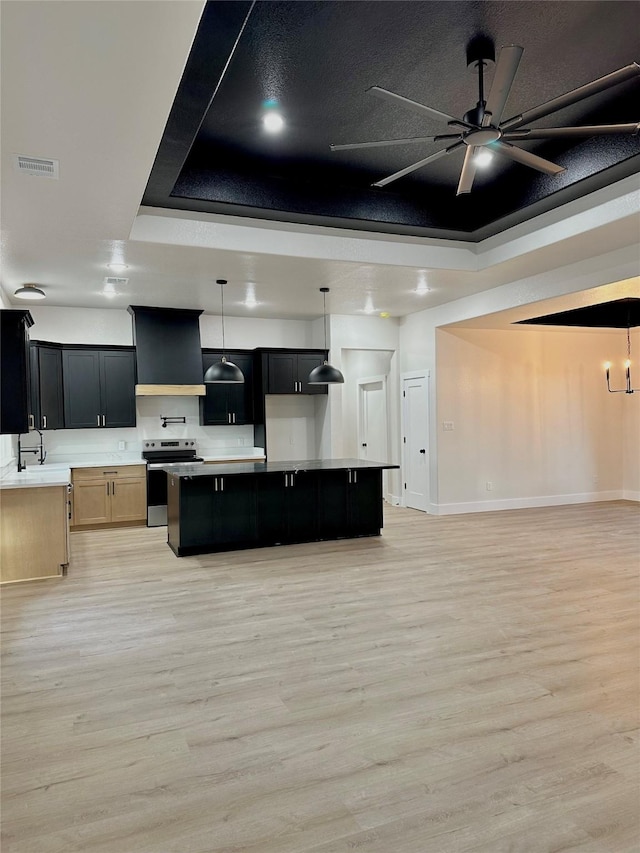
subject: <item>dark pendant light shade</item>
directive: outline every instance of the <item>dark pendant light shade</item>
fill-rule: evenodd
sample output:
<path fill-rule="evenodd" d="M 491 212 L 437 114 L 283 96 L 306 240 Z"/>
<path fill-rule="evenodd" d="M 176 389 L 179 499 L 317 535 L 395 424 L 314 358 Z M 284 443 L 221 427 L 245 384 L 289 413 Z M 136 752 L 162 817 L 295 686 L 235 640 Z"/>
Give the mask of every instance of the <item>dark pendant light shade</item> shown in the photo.
<path fill-rule="evenodd" d="M 244 376 L 239 367 L 232 362 L 228 361 L 224 355 L 220 362 L 215 363 L 209 367 L 204 376 L 204 383 L 244 383 Z"/>
<path fill-rule="evenodd" d="M 342 373 L 336 368 L 332 366 L 326 361 L 322 365 L 313 369 L 309 375 L 308 384 L 337 384 L 344 383 L 344 378 Z"/>
<path fill-rule="evenodd" d="M 331 384 L 340 384 L 344 383 L 344 376 L 338 369 L 332 366 L 325 360 L 322 365 L 315 368 L 310 372 L 307 383 L 312 385 Z M 327 287 L 323 287 L 319 289 L 323 294 L 324 335 L 324 348 L 327 349 L 327 335 L 326 294 L 331 290 Z"/>
<path fill-rule="evenodd" d="M 204 383 L 209 384 L 231 384 L 244 383 L 244 376 L 240 368 L 232 362 L 228 361 L 225 354 L 224 310 L 224 286 L 227 282 L 227 280 L 220 279 L 215 282 L 221 286 L 221 311 L 222 333 L 222 347 L 223 353 L 221 361 L 215 363 L 208 368 L 204 375 Z"/>

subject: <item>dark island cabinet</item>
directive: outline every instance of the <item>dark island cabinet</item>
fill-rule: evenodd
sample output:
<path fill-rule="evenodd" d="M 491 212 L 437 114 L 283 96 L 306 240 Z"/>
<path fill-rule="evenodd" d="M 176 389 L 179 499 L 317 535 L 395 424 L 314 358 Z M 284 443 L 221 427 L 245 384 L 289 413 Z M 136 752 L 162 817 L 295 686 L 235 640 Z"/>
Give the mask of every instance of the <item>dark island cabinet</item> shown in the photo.
<path fill-rule="evenodd" d="M 33 341 L 30 346 L 30 363 L 31 413 L 34 426 L 41 430 L 55 430 L 64 428 L 64 401 L 62 371 L 62 349 L 61 345 Z"/>
<path fill-rule="evenodd" d="M 272 394 L 327 394 L 327 385 L 311 385 L 307 382 L 310 372 L 316 367 L 321 365 L 326 357 L 325 351 L 317 351 L 301 351 L 269 352 L 262 355 L 266 360 L 266 370 L 264 370 L 264 377 L 266 381 L 265 393 Z"/>
<path fill-rule="evenodd" d="M 258 525 L 258 539 L 264 544 L 276 544 L 317 540 L 317 487 L 318 475 L 314 472 L 273 472 L 256 476 Z"/>
<path fill-rule="evenodd" d="M 214 541 L 220 550 L 249 546 L 257 540 L 255 479 L 252 475 L 239 477 L 211 476 L 182 480 L 172 476 L 168 476 L 168 529 L 169 539 L 177 551 L 188 553 L 206 549 Z"/>
<path fill-rule="evenodd" d="M 135 353 L 132 347 L 112 348 L 86 347 L 64 347 L 62 355 L 63 367 L 64 415 L 64 428 L 102 428 L 133 427 L 136 423 L 135 396 Z"/>
<path fill-rule="evenodd" d="M 234 474 L 231 464 L 215 475 L 203 470 L 180 472 L 179 467 L 168 469 L 168 544 L 179 557 L 190 554 L 365 536 L 379 535 L 382 527 L 382 467 L 368 467 L 357 460 L 330 460 L 326 462 L 312 462 L 306 470 L 288 470 L 277 463 L 257 463 L 243 466 Z"/>
<path fill-rule="evenodd" d="M 34 323 L 29 311 L 7 309 L 0 312 L 0 434 L 13 434 L 26 433 L 34 424 L 30 416 L 30 407 L 29 345 L 28 330 Z"/>
<path fill-rule="evenodd" d="M 330 539 L 366 535 L 377 535 L 382 527 L 382 479 L 379 471 L 374 469 L 346 469 L 324 472 L 319 479 L 318 525 L 322 538 Z"/>
<path fill-rule="evenodd" d="M 253 423 L 253 367 L 254 357 L 252 351 L 225 351 L 226 358 L 238 366 L 245 377 L 244 383 L 232 384 L 217 383 L 205 384 L 206 395 L 200 398 L 200 425 L 240 425 Z M 204 350 L 203 355 L 203 369 L 205 373 L 210 366 L 220 361 L 223 355 L 222 351 Z"/>

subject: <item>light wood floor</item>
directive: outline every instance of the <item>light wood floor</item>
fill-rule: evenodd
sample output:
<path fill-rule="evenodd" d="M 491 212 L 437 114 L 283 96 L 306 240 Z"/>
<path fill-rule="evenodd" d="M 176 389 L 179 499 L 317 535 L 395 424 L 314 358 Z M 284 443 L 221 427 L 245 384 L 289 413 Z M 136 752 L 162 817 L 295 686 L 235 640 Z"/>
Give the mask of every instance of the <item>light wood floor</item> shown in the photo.
<path fill-rule="evenodd" d="M 3 589 L 3 853 L 457 853 L 636 853 L 640 848 L 638 596 L 640 509 L 628 502 L 436 518 L 402 509 L 388 509 L 383 537 L 176 559 L 166 546 L 162 528 L 74 533 L 68 578 Z"/>

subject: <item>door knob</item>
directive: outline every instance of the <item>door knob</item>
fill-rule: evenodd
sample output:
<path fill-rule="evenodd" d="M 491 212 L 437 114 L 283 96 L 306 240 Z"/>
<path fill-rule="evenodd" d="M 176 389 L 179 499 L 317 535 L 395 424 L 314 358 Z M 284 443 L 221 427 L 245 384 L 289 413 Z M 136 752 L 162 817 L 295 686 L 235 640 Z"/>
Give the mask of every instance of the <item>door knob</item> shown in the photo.
<path fill-rule="evenodd" d="M 362 443 L 361 447 L 362 446 L 363 447 L 367 447 L 367 444 L 366 443 Z"/>
<path fill-rule="evenodd" d="M 422 454 L 425 454 L 426 453 L 426 449 L 421 449 L 418 451 Z"/>

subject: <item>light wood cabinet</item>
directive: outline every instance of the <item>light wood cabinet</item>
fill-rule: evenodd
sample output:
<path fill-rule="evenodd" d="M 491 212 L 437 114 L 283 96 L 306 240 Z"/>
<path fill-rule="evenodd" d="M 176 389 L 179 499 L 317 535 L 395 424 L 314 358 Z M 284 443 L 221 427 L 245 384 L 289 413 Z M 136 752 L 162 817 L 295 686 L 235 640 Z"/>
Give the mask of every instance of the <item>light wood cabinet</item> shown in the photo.
<path fill-rule="evenodd" d="M 68 494 L 67 485 L 41 487 L 6 489 L 0 490 L 0 579 L 2 583 L 58 577 L 64 575 L 69 560 L 68 543 Z"/>
<path fill-rule="evenodd" d="M 122 525 L 141 524 L 146 522 L 146 469 L 144 465 L 114 468 L 77 468 L 72 470 L 73 492 L 73 529 Z"/>

